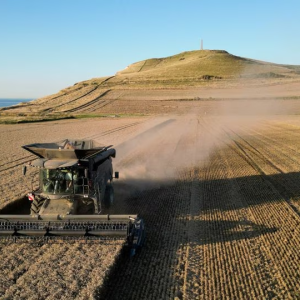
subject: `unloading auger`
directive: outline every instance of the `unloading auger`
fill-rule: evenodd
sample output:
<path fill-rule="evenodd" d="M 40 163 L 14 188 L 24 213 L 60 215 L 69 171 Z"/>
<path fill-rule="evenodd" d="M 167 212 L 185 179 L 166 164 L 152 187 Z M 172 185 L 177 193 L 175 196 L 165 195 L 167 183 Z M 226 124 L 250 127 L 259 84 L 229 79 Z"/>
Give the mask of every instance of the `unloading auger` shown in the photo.
<path fill-rule="evenodd" d="M 100 146 L 93 140 L 66 140 L 55 143 L 31 144 L 22 147 L 38 157 L 28 165 L 23 167 L 23 172 L 25 176 L 28 166 L 39 168 L 39 187 L 28 194 L 28 198 L 31 202 L 31 215 L 0 215 L 0 237 L 11 238 L 18 240 L 24 238 L 44 238 L 48 240 L 54 238 L 114 239 L 123 237 L 133 253 L 144 244 L 144 221 L 135 214 L 129 215 L 115 215 L 101 214 L 103 203 L 113 203 L 114 193 L 112 182 L 114 178 L 119 178 L 119 173 L 115 172 L 113 178 L 112 158 L 116 156 L 116 151 L 110 146 Z"/>

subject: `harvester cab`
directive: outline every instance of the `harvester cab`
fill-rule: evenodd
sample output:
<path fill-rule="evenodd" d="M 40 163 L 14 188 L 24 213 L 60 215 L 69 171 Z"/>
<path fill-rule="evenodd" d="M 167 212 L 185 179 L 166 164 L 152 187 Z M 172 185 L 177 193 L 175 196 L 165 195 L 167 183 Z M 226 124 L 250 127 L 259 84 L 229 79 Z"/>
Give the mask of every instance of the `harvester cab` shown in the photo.
<path fill-rule="evenodd" d="M 102 146 L 93 140 L 67 140 L 54 143 L 32 144 L 23 146 L 23 148 L 38 157 L 28 165 L 23 167 L 23 174 L 25 175 L 29 166 L 38 168 L 39 176 L 39 187 L 28 194 L 28 198 L 31 202 L 31 215 L 2 215 L 0 221 L 0 235 L 21 238 L 31 236 L 46 236 L 47 238 L 72 236 L 88 238 L 126 237 L 127 243 L 133 250 L 142 246 L 144 238 L 144 222 L 136 215 L 101 215 L 103 204 L 107 201 L 112 204 L 114 198 L 113 179 L 119 177 L 118 171 L 113 175 L 112 158 L 116 156 L 116 151 L 110 146 Z"/>

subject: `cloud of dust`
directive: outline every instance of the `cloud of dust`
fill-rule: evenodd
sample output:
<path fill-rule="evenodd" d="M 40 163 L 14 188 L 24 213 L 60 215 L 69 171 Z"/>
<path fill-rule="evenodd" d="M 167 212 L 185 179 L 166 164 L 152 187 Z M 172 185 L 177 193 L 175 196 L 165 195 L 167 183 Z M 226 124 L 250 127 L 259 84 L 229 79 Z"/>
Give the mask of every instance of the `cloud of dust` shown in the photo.
<path fill-rule="evenodd" d="M 193 167 L 197 161 L 204 160 L 209 154 L 215 142 L 211 136 L 200 128 L 198 116 L 195 114 L 187 114 L 189 115 L 172 117 L 158 122 L 153 119 L 153 125 L 148 122 L 148 128 L 144 130 L 134 138 L 116 147 L 117 155 L 114 165 L 114 169 L 120 171 L 120 179 L 140 190 L 157 187 L 163 185 L 174 182 L 175 179 L 179 177 L 179 173 L 185 168 Z"/>
<path fill-rule="evenodd" d="M 242 135 L 257 127 L 260 127 L 275 118 L 278 120 L 279 115 L 285 115 L 290 113 L 284 101 L 276 98 L 272 85 L 261 83 L 259 78 L 251 81 L 251 85 L 247 85 L 247 81 L 242 79 L 241 83 L 228 88 L 225 96 L 217 92 L 219 98 L 212 96 L 214 100 L 208 101 L 195 101 L 194 106 L 189 112 L 183 115 L 171 116 L 164 119 L 155 119 L 147 124 L 147 128 L 141 128 L 140 134 L 124 143 L 117 146 L 117 157 L 115 161 L 114 168 L 120 172 L 120 179 L 130 183 L 141 190 L 172 182 L 178 178 L 181 171 L 193 166 L 204 164 L 215 149 L 231 139 L 230 134 L 225 134 L 231 131 Z"/>

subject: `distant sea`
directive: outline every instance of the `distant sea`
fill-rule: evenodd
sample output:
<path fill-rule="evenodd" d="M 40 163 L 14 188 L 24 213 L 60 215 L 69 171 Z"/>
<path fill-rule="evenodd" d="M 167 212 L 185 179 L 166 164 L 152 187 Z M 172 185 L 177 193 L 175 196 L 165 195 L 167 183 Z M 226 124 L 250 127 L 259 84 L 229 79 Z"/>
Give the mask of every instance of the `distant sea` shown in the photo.
<path fill-rule="evenodd" d="M 6 107 L 10 106 L 23 102 L 27 102 L 33 100 L 35 99 L 30 99 L 14 98 L 9 98 L 11 99 L 4 98 L 0 98 L 0 107 Z"/>

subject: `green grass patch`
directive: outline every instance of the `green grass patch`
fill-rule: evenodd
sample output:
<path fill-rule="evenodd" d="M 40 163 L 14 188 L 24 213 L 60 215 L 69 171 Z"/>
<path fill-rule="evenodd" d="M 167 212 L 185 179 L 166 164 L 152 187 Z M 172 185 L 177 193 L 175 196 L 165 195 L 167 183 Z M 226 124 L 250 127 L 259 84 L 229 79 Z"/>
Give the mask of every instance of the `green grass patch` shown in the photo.
<path fill-rule="evenodd" d="M 70 119 L 74 119 L 74 117 L 72 116 L 62 116 L 60 117 L 52 117 L 30 118 L 26 117 L 22 118 L 12 117 L 11 118 L 7 117 L 0 117 L 0 124 L 19 124 L 30 123 L 41 122 L 45 122 L 61 120 Z"/>

